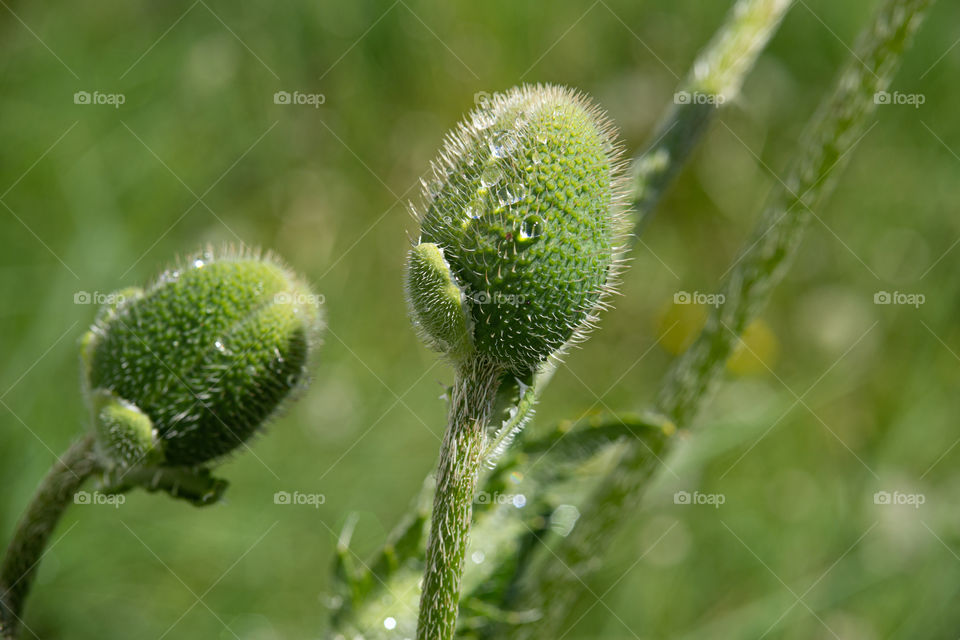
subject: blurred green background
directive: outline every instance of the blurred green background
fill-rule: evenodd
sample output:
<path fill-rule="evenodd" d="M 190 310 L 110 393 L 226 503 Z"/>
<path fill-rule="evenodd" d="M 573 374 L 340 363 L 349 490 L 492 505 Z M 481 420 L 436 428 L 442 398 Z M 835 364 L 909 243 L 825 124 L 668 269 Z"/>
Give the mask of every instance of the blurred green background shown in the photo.
<path fill-rule="evenodd" d="M 7 2 L 0 9 L 0 292 L 0 540 L 4 545 L 42 474 L 87 422 L 78 382 L 77 342 L 97 310 L 74 299 L 148 281 L 173 259 L 204 244 L 241 243 L 274 249 L 324 294 L 330 327 L 311 389 L 255 446 L 219 469 L 232 482 L 225 505 L 199 510 L 160 496 L 134 492 L 121 507 L 75 506 L 68 511 L 43 562 L 25 620 L 40 638 L 324 638 L 329 569 L 336 536 L 349 513 L 360 514 L 355 546 L 362 555 L 383 541 L 434 464 L 446 412 L 439 396 L 452 375 L 410 330 L 401 289 L 401 265 L 415 227 L 406 207 L 444 134 L 473 104 L 475 93 L 540 81 L 573 85 L 593 95 L 619 125 L 628 150 L 640 149 L 677 84 L 732 2 L 646 1 L 449 3 L 432 0 L 288 3 Z M 960 518 L 953 497 L 960 487 L 957 417 L 960 331 L 956 325 L 960 182 L 958 5 L 941 1 L 925 24 L 892 89 L 925 97 L 923 106 L 882 105 L 829 202 L 820 207 L 794 268 L 765 313 L 764 363 L 742 362 L 708 406 L 645 504 L 602 552 L 616 584 L 566 638 L 954 638 L 960 625 Z M 711 292 L 734 261 L 767 194 L 790 161 L 804 125 L 877 2 L 809 0 L 794 7 L 734 103 L 726 108 L 638 243 L 617 306 L 586 345 L 571 354 L 542 399 L 534 428 L 600 408 L 636 410 L 646 407 L 673 355 L 656 341 L 667 320 L 690 312 L 669 308 L 677 291 Z M 724 494 L 720 508 L 674 504 L 677 490 Z M 274 505 L 275 491 L 324 494 L 320 507 Z M 874 504 L 877 490 L 923 495 L 921 507 Z M 877 291 L 922 293 L 921 306 L 873 304 Z M 274 104 L 276 91 L 324 94 L 322 106 Z M 74 103 L 77 91 L 124 95 L 121 106 Z"/>

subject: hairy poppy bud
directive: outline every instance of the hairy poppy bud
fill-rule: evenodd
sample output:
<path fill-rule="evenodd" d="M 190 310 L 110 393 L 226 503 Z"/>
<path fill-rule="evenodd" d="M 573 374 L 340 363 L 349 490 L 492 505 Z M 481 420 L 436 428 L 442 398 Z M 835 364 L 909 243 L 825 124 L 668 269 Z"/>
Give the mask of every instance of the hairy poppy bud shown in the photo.
<path fill-rule="evenodd" d="M 522 86 L 494 96 L 449 133 L 430 181 L 425 183 L 424 202 L 417 212 L 421 227 L 420 244 L 410 254 L 407 288 L 415 323 L 428 335 L 430 343 L 444 352 L 457 351 L 449 322 L 460 323 L 449 303 L 459 297 L 469 341 L 475 351 L 507 370 L 523 373 L 533 370 L 571 341 L 584 336 L 612 283 L 623 233 L 622 204 L 624 191 L 622 166 L 612 127 L 600 110 L 581 95 L 560 86 Z M 442 278 L 434 274 L 438 264 L 445 265 L 450 274 Z M 442 289 L 426 291 L 423 284 L 432 280 Z M 459 287 L 460 296 L 450 296 L 449 286 Z"/>
<path fill-rule="evenodd" d="M 156 283 L 144 290 L 123 289 L 104 307 L 83 343 L 84 374 L 100 450 L 119 466 L 149 465 L 186 466 L 201 465 L 231 451 L 251 437 L 305 379 L 308 362 L 322 327 L 319 299 L 300 280 L 272 258 L 249 253 L 225 252 L 216 255 L 207 251 L 162 274 Z"/>

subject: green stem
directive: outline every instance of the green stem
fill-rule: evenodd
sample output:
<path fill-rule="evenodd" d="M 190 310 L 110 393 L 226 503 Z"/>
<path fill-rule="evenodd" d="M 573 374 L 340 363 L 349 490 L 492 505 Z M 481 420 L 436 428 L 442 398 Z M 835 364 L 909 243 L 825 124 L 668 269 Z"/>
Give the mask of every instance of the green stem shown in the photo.
<path fill-rule="evenodd" d="M 699 55 L 690 71 L 677 88 L 672 107 L 667 111 L 653 136 L 653 141 L 633 162 L 631 167 L 633 190 L 633 207 L 638 216 L 636 234 L 656 207 L 667 188 L 683 167 L 722 105 L 732 102 L 738 94 L 743 81 L 794 0 L 740 0 L 731 10 L 725 23 Z"/>
<path fill-rule="evenodd" d="M 726 105 L 735 99 L 743 80 L 779 24 L 791 0 L 739 0 L 716 35 L 697 58 L 693 68 L 676 90 L 693 93 L 699 92 L 723 96 L 722 104 Z M 690 102 L 683 104 L 673 103 L 665 112 L 649 144 L 634 158 L 631 169 L 633 191 L 632 204 L 638 216 L 636 234 L 643 222 L 648 219 L 664 193 L 684 165 L 719 110 L 717 105 Z M 541 371 L 522 395 L 516 411 L 491 438 L 484 455 L 486 462 L 492 465 L 530 418 L 539 396 L 548 383 L 554 371 L 552 366 Z M 383 630 L 379 618 L 370 612 L 380 610 L 384 592 L 390 593 L 392 589 L 366 575 L 373 585 L 357 602 L 352 602 L 350 612 L 344 615 L 344 629 L 354 623 L 353 631 L 362 630 L 365 636 L 374 637 Z M 379 578 L 390 585 L 407 577 L 403 571 Z M 407 531 L 408 522 L 404 522 L 402 531 Z"/>
<path fill-rule="evenodd" d="M 758 315 L 775 286 L 781 281 L 798 249 L 804 231 L 812 216 L 812 208 L 828 194 L 849 157 L 849 153 L 865 134 L 868 118 L 876 109 L 875 95 L 888 87 L 902 55 L 932 0 L 887 0 L 877 12 L 871 24 L 861 35 L 855 53 L 841 73 L 832 95 L 824 100 L 814 115 L 801 139 L 805 141 L 788 172 L 786 181 L 772 193 L 761 219 L 735 267 L 721 287 L 724 302 L 711 312 L 705 327 L 695 342 L 672 367 L 661 388 L 657 403 L 658 409 L 682 427 L 689 426 L 704 401 L 749 322 Z"/>
<path fill-rule="evenodd" d="M 91 434 L 75 442 L 50 470 L 35 494 L 26 512 L 19 523 L 5 555 L 0 570 L 0 636 L 5 640 L 11 640 L 17 637 L 24 604 L 37 568 L 51 535 L 64 511 L 73 500 L 74 494 L 91 475 L 99 470 L 100 466 L 93 452 L 94 439 Z"/>
<path fill-rule="evenodd" d="M 857 51 L 840 76 L 833 93 L 812 118 L 802 147 L 783 187 L 774 193 L 745 251 L 722 288 L 726 300 L 711 315 L 699 338 L 671 369 L 660 391 L 656 408 L 680 427 L 688 427 L 721 374 L 725 363 L 745 327 L 757 315 L 773 289 L 784 276 L 812 214 L 811 207 L 827 193 L 848 154 L 863 136 L 868 118 L 875 110 L 874 95 L 888 86 L 897 65 L 932 0 L 886 0 L 858 42 Z M 537 627 L 537 633 L 569 628 L 573 606 L 589 574 L 597 568 L 590 554 L 601 549 L 623 520 L 619 515 L 636 512 L 651 474 L 660 466 L 653 462 L 648 448 L 639 442 L 631 442 L 624 447 L 617 464 L 587 501 L 578 525 L 553 555 L 551 566 L 560 565 L 566 570 L 548 569 L 532 576 L 522 606 L 538 606 L 544 613 L 544 624 Z"/>
<path fill-rule="evenodd" d="M 417 636 L 419 640 L 451 640 L 455 634 L 465 554 L 468 545 L 474 496 L 485 447 L 486 427 L 490 419 L 502 369 L 480 357 L 472 357 L 458 367 L 450 401 L 448 426 L 441 448 L 437 473 L 430 533 L 426 554 L 426 564 L 421 597 Z"/>

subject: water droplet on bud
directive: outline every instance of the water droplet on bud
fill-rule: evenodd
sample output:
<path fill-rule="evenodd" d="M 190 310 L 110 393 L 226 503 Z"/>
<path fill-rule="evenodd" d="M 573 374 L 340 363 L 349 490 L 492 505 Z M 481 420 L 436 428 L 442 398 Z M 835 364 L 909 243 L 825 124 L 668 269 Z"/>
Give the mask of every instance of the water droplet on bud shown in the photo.
<path fill-rule="evenodd" d="M 514 133 L 510 131 L 502 131 L 494 134 L 488 144 L 490 150 L 494 158 L 503 158 L 509 156 L 516 150 L 518 143 Z"/>
<path fill-rule="evenodd" d="M 496 190 L 496 194 L 497 200 L 500 206 L 505 207 L 515 204 L 521 200 L 521 195 L 519 195 L 519 190 L 511 187 L 507 185 L 503 185 Z"/>
<path fill-rule="evenodd" d="M 531 241 L 536 239 L 543 233 L 544 221 L 539 215 L 529 215 L 523 222 L 521 226 L 519 237 L 520 241 Z"/>
<path fill-rule="evenodd" d="M 502 171 L 498 166 L 491 164 L 486 167 L 481 175 L 481 185 L 485 187 L 490 187 L 500 182 L 503 177 Z"/>

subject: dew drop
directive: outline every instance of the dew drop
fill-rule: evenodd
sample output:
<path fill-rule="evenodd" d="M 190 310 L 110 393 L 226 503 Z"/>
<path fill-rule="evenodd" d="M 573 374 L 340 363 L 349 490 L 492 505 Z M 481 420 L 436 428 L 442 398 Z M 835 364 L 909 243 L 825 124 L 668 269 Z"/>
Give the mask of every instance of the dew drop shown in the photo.
<path fill-rule="evenodd" d="M 194 268 L 198 268 L 197 269 L 201 268 L 206 265 L 205 264 L 204 260 L 198 258 L 194 260 L 193 264 Z"/>
<path fill-rule="evenodd" d="M 471 556 L 471 560 L 476 564 L 480 564 L 485 560 L 485 555 L 483 551 L 477 551 L 473 552 Z"/>
<path fill-rule="evenodd" d="M 495 133 L 492 138 L 488 143 L 491 154 L 496 158 L 503 158 L 512 154 L 516 149 L 518 145 L 517 140 L 513 132 L 509 131 Z"/>
<path fill-rule="evenodd" d="M 481 185 L 485 187 L 489 187 L 498 183 L 502 180 L 503 176 L 502 170 L 498 166 L 491 164 L 484 169 L 481 175 Z"/>
<path fill-rule="evenodd" d="M 556 533 L 563 537 L 568 536 L 573 529 L 580 516 L 579 510 L 573 505 L 565 504 L 560 504 L 554 511 L 550 518 L 550 528 Z"/>
<path fill-rule="evenodd" d="M 544 222 L 538 215 L 530 215 L 522 223 L 519 235 L 519 239 L 522 241 L 527 241 L 534 240 L 541 236 L 543 232 Z"/>
<path fill-rule="evenodd" d="M 504 185 L 496 190 L 496 194 L 497 200 L 500 206 L 505 207 L 512 205 L 520 201 L 522 197 L 519 190 L 520 189 L 512 188 L 508 185 Z"/>
<path fill-rule="evenodd" d="M 483 216 L 483 208 L 476 203 L 471 203 L 466 206 L 464 211 L 468 218 L 473 219 L 477 219 Z"/>
<path fill-rule="evenodd" d="M 220 340 L 216 340 L 214 344 L 215 347 L 219 352 L 223 353 L 227 353 L 227 349 L 223 342 Z"/>
<path fill-rule="evenodd" d="M 396 628 L 397 622 L 395 618 L 391 617 L 386 617 L 383 622 L 384 627 L 388 630 L 392 630 Z"/>

